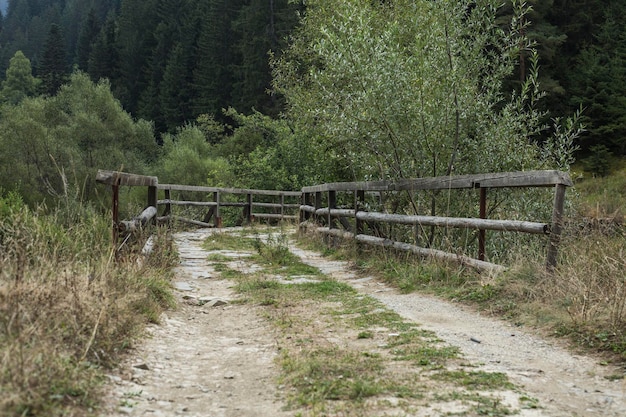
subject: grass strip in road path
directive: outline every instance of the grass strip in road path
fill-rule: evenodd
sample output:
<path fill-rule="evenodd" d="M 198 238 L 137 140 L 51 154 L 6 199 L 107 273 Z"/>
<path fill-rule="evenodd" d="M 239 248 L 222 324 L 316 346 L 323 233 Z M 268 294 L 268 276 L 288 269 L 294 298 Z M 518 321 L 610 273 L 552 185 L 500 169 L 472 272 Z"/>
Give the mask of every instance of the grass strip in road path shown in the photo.
<path fill-rule="evenodd" d="M 274 325 L 282 373 L 280 383 L 285 390 L 289 406 L 299 416 L 347 415 L 352 416 L 395 415 L 431 415 L 498 416 L 521 414 L 520 410 L 536 408 L 536 401 L 523 395 L 503 374 L 485 372 L 462 359 L 457 348 L 444 344 L 434 333 L 420 328 L 416 323 L 408 322 L 373 298 L 359 293 L 348 285 L 328 278 L 316 269 L 302 263 L 298 257 L 289 252 L 284 234 L 258 235 L 245 230 L 240 234 L 218 233 L 207 239 L 205 248 L 214 251 L 244 251 L 247 256 L 228 261 L 229 256 L 210 254 L 222 276 L 233 280 L 241 297 L 239 302 L 263 306 L 265 317 Z"/>

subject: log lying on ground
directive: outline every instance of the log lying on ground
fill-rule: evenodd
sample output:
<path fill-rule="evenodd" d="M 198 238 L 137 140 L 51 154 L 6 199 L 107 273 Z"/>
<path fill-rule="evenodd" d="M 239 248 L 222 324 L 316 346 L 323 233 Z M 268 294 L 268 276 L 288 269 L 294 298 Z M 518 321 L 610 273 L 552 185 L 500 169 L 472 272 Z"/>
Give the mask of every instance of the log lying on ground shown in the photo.
<path fill-rule="evenodd" d="M 157 208 L 153 206 L 148 206 L 140 215 L 129 221 L 123 221 L 119 223 L 119 230 L 123 232 L 134 232 L 146 225 L 157 213 Z"/>
<path fill-rule="evenodd" d="M 413 253 L 426 258 L 430 257 L 443 260 L 456 262 L 471 267 L 480 271 L 484 271 L 490 273 L 497 273 L 505 271 L 507 268 L 501 265 L 491 263 L 439 250 L 419 247 L 408 243 L 394 241 L 389 239 L 360 234 L 356 236 L 352 233 L 338 229 L 330 229 L 326 227 L 317 227 L 317 232 L 331 235 L 347 239 L 354 239 L 360 242 L 372 245 L 386 247 Z"/>

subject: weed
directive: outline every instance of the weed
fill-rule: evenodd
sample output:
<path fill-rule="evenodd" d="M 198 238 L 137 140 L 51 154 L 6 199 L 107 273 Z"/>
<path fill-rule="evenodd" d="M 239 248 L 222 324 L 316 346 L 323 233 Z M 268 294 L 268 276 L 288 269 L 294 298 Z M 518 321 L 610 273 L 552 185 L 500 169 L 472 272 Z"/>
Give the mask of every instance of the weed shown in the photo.
<path fill-rule="evenodd" d="M 113 250 L 110 246 L 110 221 L 88 206 L 70 204 L 48 214 L 11 203 L 8 215 L 0 219 L 0 351 L 0 389 L 3 393 L 0 403 L 0 415 L 81 415 L 100 401 L 98 391 L 103 379 L 101 369 L 115 364 L 118 355 L 130 346 L 147 321 L 157 321 L 162 309 L 172 305 L 173 299 L 170 293 L 168 269 L 175 254 L 166 233 L 157 233 L 154 252 L 140 266 L 135 259 L 113 263 Z"/>

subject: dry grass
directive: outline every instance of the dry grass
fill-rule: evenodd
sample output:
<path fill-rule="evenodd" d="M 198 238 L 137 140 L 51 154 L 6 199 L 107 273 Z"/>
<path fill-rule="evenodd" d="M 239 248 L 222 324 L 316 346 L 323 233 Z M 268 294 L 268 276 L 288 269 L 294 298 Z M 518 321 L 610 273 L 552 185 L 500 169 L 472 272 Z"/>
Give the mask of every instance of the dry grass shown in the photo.
<path fill-rule="evenodd" d="M 369 274 L 380 275 L 387 282 L 406 292 L 420 291 L 433 294 L 474 305 L 491 313 L 511 320 L 517 324 L 538 327 L 553 335 L 570 337 L 576 346 L 608 354 L 608 359 L 621 363 L 626 362 L 626 238 L 624 229 L 594 230 L 574 228 L 566 231 L 560 249 L 560 262 L 554 273 L 548 273 L 545 268 L 545 254 L 535 248 L 519 249 L 508 272 L 494 276 L 482 275 L 455 265 L 430 260 L 426 261 L 406 254 L 364 247 L 357 251 L 348 241 L 333 253 L 340 258 L 354 260 L 355 265 Z M 308 236 L 305 240 L 309 243 L 322 241 Z"/>
<path fill-rule="evenodd" d="M 161 309 L 170 303 L 169 278 L 162 260 L 171 259 L 169 245 L 158 245 L 161 251 L 141 266 L 135 262 L 115 263 L 110 246 L 109 221 L 85 207 L 66 207 L 52 215 L 32 212 L 13 197 L 0 200 L 0 389 L 0 416 L 58 416 L 86 415 L 96 408 L 104 368 L 114 364 L 118 355 L 130 346 L 146 321 L 157 318 Z"/>

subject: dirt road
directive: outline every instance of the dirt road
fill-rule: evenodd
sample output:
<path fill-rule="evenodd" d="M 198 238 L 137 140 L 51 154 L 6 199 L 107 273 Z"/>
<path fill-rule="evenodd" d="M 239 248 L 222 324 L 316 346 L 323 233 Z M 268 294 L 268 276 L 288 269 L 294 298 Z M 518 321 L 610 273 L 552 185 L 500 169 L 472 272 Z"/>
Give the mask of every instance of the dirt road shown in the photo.
<path fill-rule="evenodd" d="M 277 354 L 277 346 L 268 323 L 264 321 L 261 310 L 246 304 L 233 303 L 237 296 L 231 288 L 232 282 L 220 278 L 207 259 L 208 253 L 201 248 L 201 242 L 213 231 L 209 229 L 175 234 L 181 260 L 174 283 L 181 307 L 164 315 L 161 325 L 149 327 L 149 336 L 111 379 L 107 405 L 101 416 L 229 416 L 291 416 L 295 413 L 284 411 L 285 399 L 277 382 L 278 374 L 274 360 Z M 307 263 L 338 280 L 347 282 L 359 291 L 378 299 L 390 309 L 432 331 L 449 344 L 460 348 L 466 359 L 484 370 L 506 373 L 514 384 L 520 386 L 526 396 L 538 399 L 539 408 L 519 411 L 522 416 L 626 416 L 625 388 L 623 381 L 610 381 L 604 377 L 615 373 L 610 367 L 598 365 L 593 359 L 572 354 L 552 343 L 511 325 L 444 301 L 417 294 L 402 295 L 373 278 L 354 275 L 347 263 L 325 259 L 318 254 L 300 249 L 293 245 L 289 248 Z M 245 253 L 221 253 L 242 269 L 254 267 L 247 262 Z M 444 415 L 431 412 L 422 415 Z"/>

